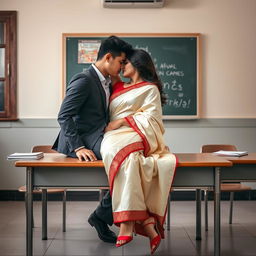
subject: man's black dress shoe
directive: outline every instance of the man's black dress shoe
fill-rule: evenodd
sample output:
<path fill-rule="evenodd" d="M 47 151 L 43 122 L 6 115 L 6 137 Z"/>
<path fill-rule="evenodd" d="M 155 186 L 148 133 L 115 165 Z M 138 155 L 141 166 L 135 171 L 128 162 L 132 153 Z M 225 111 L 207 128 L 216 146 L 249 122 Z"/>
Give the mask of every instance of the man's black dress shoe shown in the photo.
<path fill-rule="evenodd" d="M 109 229 L 108 225 L 100 219 L 99 219 L 95 213 L 96 212 L 93 212 L 88 219 L 89 224 L 93 227 L 95 227 L 96 230 L 100 239 L 105 242 L 112 243 L 116 243 L 117 238 L 115 233 Z"/>

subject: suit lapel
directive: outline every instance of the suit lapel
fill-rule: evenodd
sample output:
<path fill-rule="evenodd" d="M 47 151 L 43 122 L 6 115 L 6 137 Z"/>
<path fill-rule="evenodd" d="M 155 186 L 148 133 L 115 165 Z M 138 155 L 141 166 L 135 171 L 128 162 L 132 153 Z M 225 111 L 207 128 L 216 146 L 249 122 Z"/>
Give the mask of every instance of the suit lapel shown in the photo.
<path fill-rule="evenodd" d="M 95 83 L 98 89 L 99 89 L 99 93 L 104 106 L 104 110 L 107 111 L 106 100 L 106 94 L 103 88 L 98 76 L 96 72 L 92 66 L 90 66 L 88 70 L 89 70 L 89 71 L 92 75 L 94 78 Z"/>
<path fill-rule="evenodd" d="M 110 104 L 109 103 L 107 110 L 107 123 L 109 123 L 110 119 L 109 112 L 110 114 L 109 108 Z M 109 85 L 110 95 L 110 97 L 113 91 L 112 84 L 112 83 Z"/>

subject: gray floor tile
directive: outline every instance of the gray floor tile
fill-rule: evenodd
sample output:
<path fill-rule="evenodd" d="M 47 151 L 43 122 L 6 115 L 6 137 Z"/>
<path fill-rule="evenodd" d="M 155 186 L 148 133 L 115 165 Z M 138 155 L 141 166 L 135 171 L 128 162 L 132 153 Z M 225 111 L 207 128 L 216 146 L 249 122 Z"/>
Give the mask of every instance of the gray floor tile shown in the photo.
<path fill-rule="evenodd" d="M 26 248 L 26 243 L 24 235 L 23 237 L 1 237 L 0 242 L 0 256 L 21 256 L 19 255 L 25 256 Z M 33 254 L 36 256 L 42 256 L 50 245 L 52 241 L 51 240 L 43 241 L 41 239 L 35 238 L 34 241 L 34 247 Z"/>
<path fill-rule="evenodd" d="M 242 225 L 238 224 L 235 224 L 231 225 L 227 224 L 221 226 L 221 236 L 222 238 L 227 237 L 231 237 L 229 236 L 236 237 L 245 237 L 251 236 L 251 235 L 246 228 Z M 205 231 L 203 225 L 202 230 L 202 239 L 205 237 L 207 237 L 211 239 L 213 239 L 214 235 L 214 227 L 212 226 L 209 227 L 208 231 Z M 195 239 L 196 235 L 196 228 L 193 224 L 193 226 L 186 226 L 185 228 L 189 236 L 193 239 Z"/>
<path fill-rule="evenodd" d="M 222 245 L 221 243 L 222 249 L 222 251 L 221 249 L 223 255 L 242 256 L 240 255 L 247 256 L 255 256 L 256 254 L 255 246 L 256 242 L 256 238 L 250 237 L 245 238 L 247 239 L 236 238 L 238 237 L 234 238 L 230 237 L 231 238 L 226 238 L 222 239 Z"/>
<path fill-rule="evenodd" d="M 95 230 L 88 224 L 87 219 L 97 206 L 98 202 L 67 202 L 67 232 L 62 233 L 62 202 L 48 202 L 48 241 L 41 241 L 41 202 L 34 202 L 34 209 L 35 226 L 34 231 L 34 255 L 37 256 L 89 256 L 108 255 L 141 256 L 150 255 L 149 239 L 139 236 L 135 236 L 133 241 L 125 246 L 117 248 L 112 244 L 103 243 L 99 239 Z M 177 202 L 175 201 L 171 203 L 171 228 L 170 232 L 166 231 L 166 238 L 161 243 L 155 254 L 159 256 L 213 256 L 214 245 L 213 244 L 213 203 L 209 201 L 209 231 L 205 232 L 202 228 L 202 242 L 195 241 L 195 202 Z M 221 251 L 221 256 L 256 256 L 256 223 L 255 219 L 256 201 L 235 201 L 234 208 L 234 222 L 231 226 L 228 223 L 229 201 L 225 201 L 221 203 L 222 222 Z M 0 256 L 25 256 L 25 213 L 24 202 L 0 202 Z M 118 228 L 114 226 L 111 229 L 118 233 Z"/>
<path fill-rule="evenodd" d="M 91 237 L 69 238 L 64 240 L 62 239 L 54 239 L 50 247 L 47 251 L 45 255 L 52 256 L 56 255 L 60 255 L 64 256 L 65 255 L 69 256 L 72 255 L 72 256 L 79 255 L 87 255 L 85 256 L 94 255 L 121 255 L 122 253 L 122 248 L 117 248 L 112 244 L 104 243 L 100 241 L 99 240 L 96 236 L 89 236 Z"/>
<path fill-rule="evenodd" d="M 256 237 L 256 221 L 255 223 L 247 224 L 243 225 L 244 227 L 250 234 L 251 235 L 255 237 Z"/>

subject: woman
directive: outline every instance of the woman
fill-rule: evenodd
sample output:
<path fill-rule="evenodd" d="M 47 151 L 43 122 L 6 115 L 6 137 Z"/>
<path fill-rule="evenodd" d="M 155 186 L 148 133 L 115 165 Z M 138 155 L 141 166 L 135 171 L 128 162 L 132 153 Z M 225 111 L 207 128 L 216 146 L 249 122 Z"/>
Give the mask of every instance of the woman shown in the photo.
<path fill-rule="evenodd" d="M 134 231 L 142 235 L 149 237 L 152 255 L 159 245 L 162 237 L 164 238 L 163 225 L 165 217 L 168 197 L 174 175 L 176 164 L 176 159 L 174 155 L 170 153 L 164 143 L 163 138 L 164 130 L 162 120 L 162 110 L 161 105 L 164 101 L 161 83 L 158 77 L 153 63 L 150 56 L 146 51 L 135 49 L 127 57 L 127 61 L 123 67 L 123 76 L 131 81 L 126 83 L 120 81 L 115 81 L 112 95 L 110 99 L 110 115 L 111 121 L 106 128 L 104 137 L 101 148 L 101 152 L 106 171 L 109 181 L 112 198 L 112 202 L 114 223 L 121 226 L 116 245 L 118 247 L 130 242 L 133 238 L 132 233 Z"/>

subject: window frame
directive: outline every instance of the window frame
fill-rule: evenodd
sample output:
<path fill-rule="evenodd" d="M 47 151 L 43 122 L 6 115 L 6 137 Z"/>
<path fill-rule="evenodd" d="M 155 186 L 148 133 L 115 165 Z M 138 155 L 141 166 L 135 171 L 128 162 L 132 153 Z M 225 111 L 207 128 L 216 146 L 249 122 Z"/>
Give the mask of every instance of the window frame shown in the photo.
<path fill-rule="evenodd" d="M 0 111 L 0 121 L 12 121 L 18 120 L 17 115 L 17 11 L 0 11 L 0 22 L 4 24 L 4 40 L 3 44 L 0 44 L 0 48 L 5 48 L 5 57 L 4 68 L 5 72 L 4 77 L 0 77 L 0 81 L 4 81 L 4 111 Z"/>

